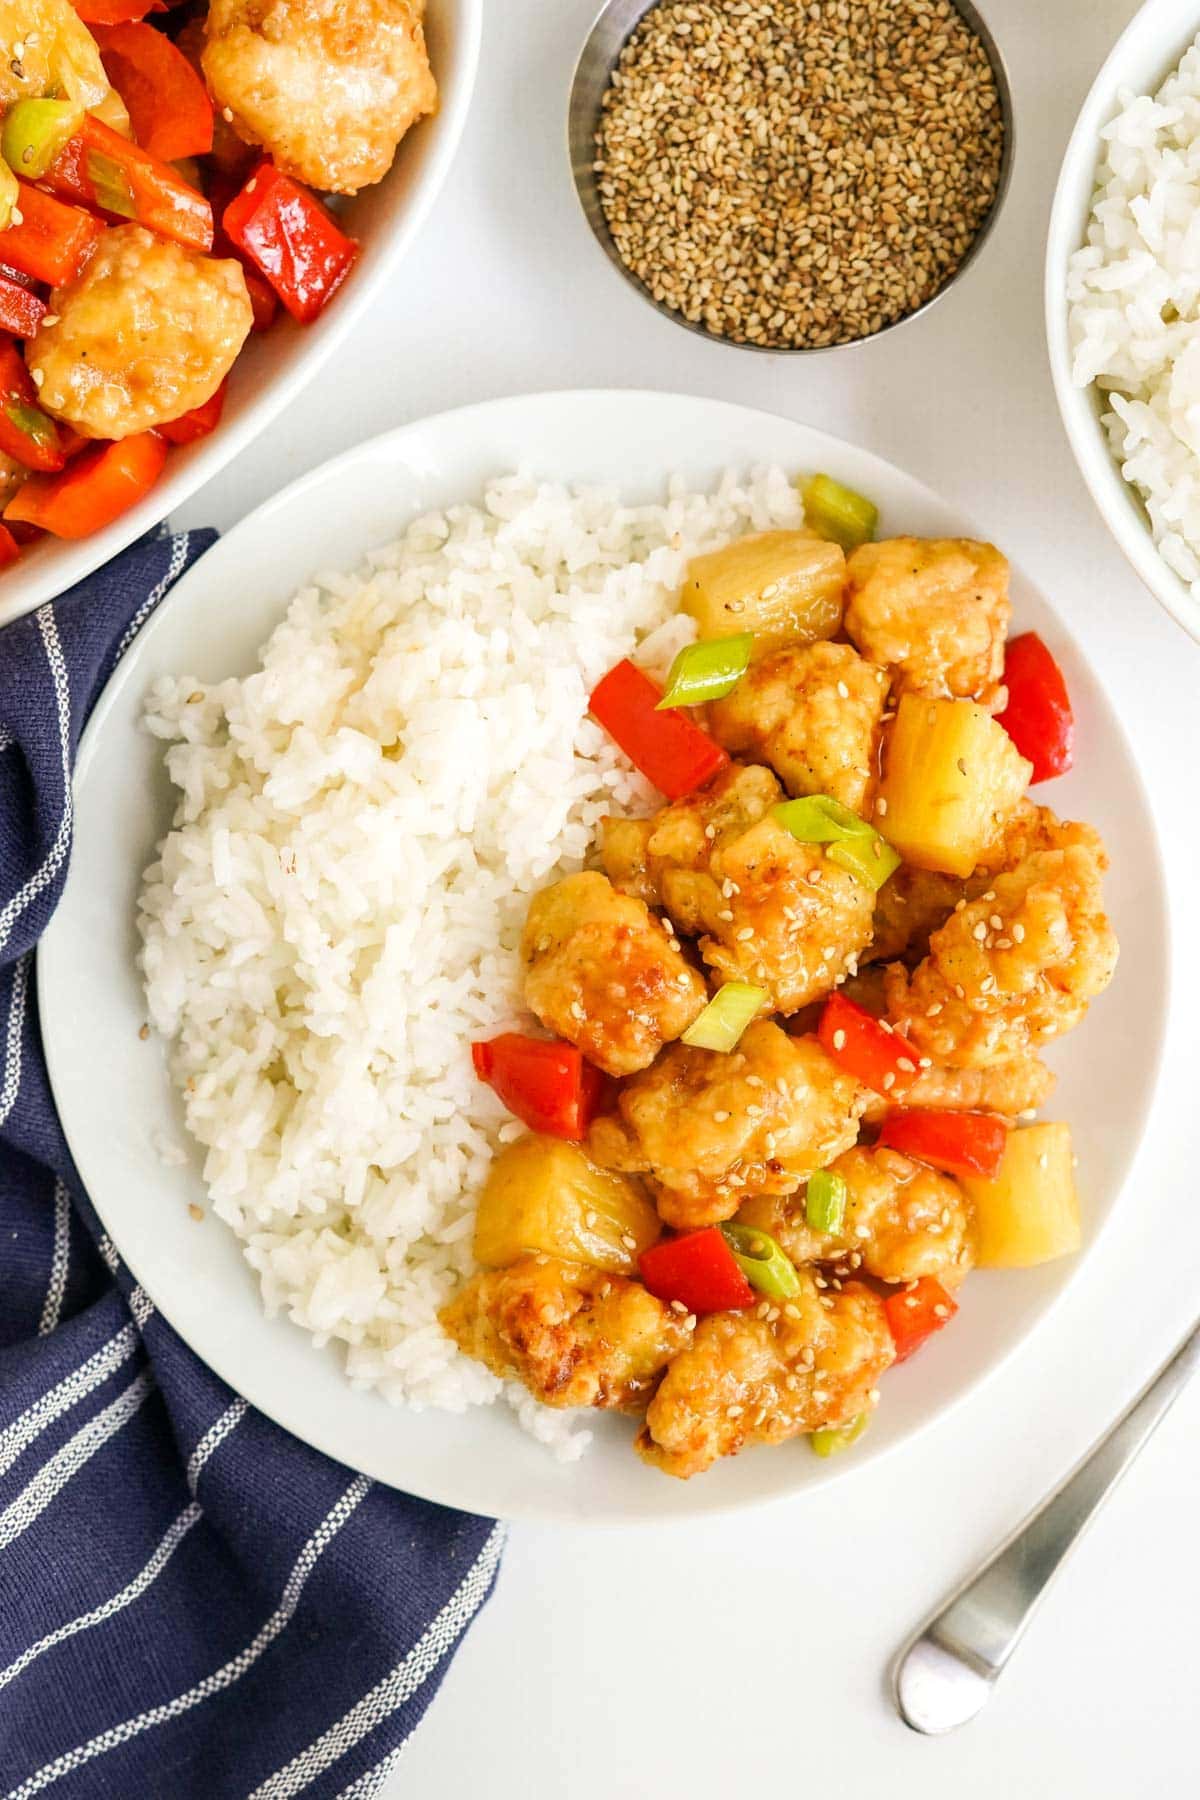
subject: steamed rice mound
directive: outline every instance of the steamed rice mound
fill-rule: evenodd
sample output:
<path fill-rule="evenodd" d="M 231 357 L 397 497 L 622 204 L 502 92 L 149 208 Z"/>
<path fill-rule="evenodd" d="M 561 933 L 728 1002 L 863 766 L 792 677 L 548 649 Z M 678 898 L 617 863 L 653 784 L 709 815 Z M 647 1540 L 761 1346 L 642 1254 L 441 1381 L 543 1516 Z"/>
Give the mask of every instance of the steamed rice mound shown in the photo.
<path fill-rule="evenodd" d="M 1070 258 L 1067 293 L 1073 380 L 1080 388 L 1097 383 L 1107 405 L 1102 419 L 1121 471 L 1142 497 L 1160 554 L 1200 602 L 1200 39 L 1154 96 L 1121 92 L 1119 113 L 1102 131 L 1102 151 L 1085 245 Z"/>
<path fill-rule="evenodd" d="M 141 961 L 152 1023 L 170 1042 L 170 1066 L 217 1214 L 239 1236 L 269 1312 L 283 1311 L 320 1342 L 340 1341 L 351 1380 L 397 1401 L 459 1409 L 496 1398 L 502 1384 L 448 1340 L 436 1312 L 470 1272 L 475 1198 L 496 1147 L 522 1132 L 470 1068 L 470 1040 L 532 1023 L 520 1004 L 516 948 L 531 894 L 586 861 L 599 819 L 610 810 L 649 812 L 657 797 L 586 714 L 587 692 L 611 665 L 630 652 L 661 671 L 694 628 L 675 609 L 686 559 L 748 531 L 802 523 L 798 494 L 779 469 L 743 482 L 729 473 L 710 496 L 672 484 L 665 504 L 627 507 L 610 491 L 577 492 L 513 477 L 492 483 L 482 503 L 424 517 L 355 573 L 327 576 L 295 597 L 252 674 L 208 687 L 188 676 L 156 682 L 147 705 L 148 729 L 168 742 L 166 769 L 179 794 L 176 817 L 140 892 Z M 567 1420 L 512 1396 L 525 1422 L 568 1455 L 585 1440 Z"/>

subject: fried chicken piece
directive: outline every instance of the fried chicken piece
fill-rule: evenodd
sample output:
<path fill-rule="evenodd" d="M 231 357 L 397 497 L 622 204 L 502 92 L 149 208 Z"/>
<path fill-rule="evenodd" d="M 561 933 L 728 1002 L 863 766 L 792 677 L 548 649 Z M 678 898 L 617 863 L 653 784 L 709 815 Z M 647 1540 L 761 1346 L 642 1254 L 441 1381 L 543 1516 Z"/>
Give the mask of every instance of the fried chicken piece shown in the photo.
<path fill-rule="evenodd" d="M 252 327 L 252 310 L 242 266 L 233 258 L 216 258 L 182 246 L 132 223 L 106 229 L 83 268 L 72 280 L 52 290 L 51 308 L 25 350 L 26 361 L 39 390 L 39 405 L 87 438 L 118 439 L 173 421 L 209 399 L 227 375 Z"/>
<path fill-rule="evenodd" d="M 533 897 L 521 941 L 525 999 L 531 1010 L 547 1028 L 578 1047 L 591 1061 L 611 1075 L 622 1076 L 647 1068 L 664 1044 L 681 1035 L 708 1003 L 704 978 L 683 959 L 678 942 L 642 901 L 616 891 L 604 874 L 585 871 L 565 878 Z"/>
<path fill-rule="evenodd" d="M 700 955 L 721 980 L 738 980 L 765 987 L 773 1010 L 789 1014 L 830 992 L 843 974 L 853 971 L 870 935 L 874 899 L 867 888 L 826 857 L 823 846 L 799 843 L 770 813 L 784 797 L 775 775 L 759 765 L 732 765 L 703 791 L 673 804 L 635 831 L 605 821 L 601 857 L 617 885 L 636 894 L 658 896 L 680 932 L 699 937 Z"/>
<path fill-rule="evenodd" d="M 398 143 L 414 123 L 437 108 L 437 89 L 427 56 L 419 5 L 413 0 L 210 0 L 202 67 L 213 100 L 245 141 L 262 146 L 280 170 L 317 189 L 351 194 L 381 179 L 391 166 Z"/>
<path fill-rule="evenodd" d="M 616 1113 L 596 1119 L 589 1134 L 588 1153 L 599 1166 L 648 1175 L 663 1220 L 683 1230 L 731 1217 L 747 1192 L 787 1192 L 855 1141 L 866 1093 L 828 1057 L 814 1037 L 791 1038 L 772 1022 L 759 1019 L 746 1029 L 735 1052 L 726 1054 L 675 1044 L 648 1070 L 626 1082 L 619 1093 Z"/>
<path fill-rule="evenodd" d="M 990 886 L 995 875 L 1014 868 L 1033 852 L 1082 845 L 1091 851 L 1103 871 L 1109 864 L 1099 832 L 1086 823 L 1060 820 L 1052 810 L 1025 797 L 1011 814 L 971 875 L 965 879 L 904 864 L 881 889 L 876 902 L 873 942 L 863 957 L 874 961 L 917 960 L 927 954 L 930 934 L 944 923 L 960 901 L 975 900 Z"/>
<path fill-rule="evenodd" d="M 994 1112 L 1013 1118 L 1042 1107 L 1053 1092 L 1057 1077 L 1036 1055 L 1027 1054 L 1003 1062 L 974 1068 L 949 1068 L 937 1065 L 921 1070 L 904 1095 L 905 1106 L 941 1110 Z M 873 1123 L 883 1119 L 889 1107 L 886 1099 L 871 1095 L 863 1119 Z"/>
<path fill-rule="evenodd" d="M 748 1444 L 779 1442 L 820 1427 L 840 1425 L 876 1405 L 878 1379 L 894 1360 L 894 1347 L 881 1300 L 865 1286 L 852 1281 L 836 1292 L 820 1293 L 810 1272 L 802 1270 L 800 1292 L 766 1319 L 753 1312 L 720 1312 L 700 1320 L 692 1345 L 673 1359 L 648 1409 L 636 1446 L 643 1459 L 679 1479 L 703 1472 L 722 1456 L 736 1454 Z"/>
<path fill-rule="evenodd" d="M 502 1269 L 477 1274 L 439 1314 L 444 1329 L 464 1353 L 481 1361 L 500 1378 L 518 1378 L 540 1402 L 553 1407 L 590 1406 L 639 1412 L 644 1409 L 649 1393 L 668 1361 L 690 1343 L 692 1328 L 689 1318 L 659 1301 L 639 1282 L 587 1266 L 535 1254 Z"/>
<path fill-rule="evenodd" d="M 1102 907 L 1101 862 L 1093 850 L 1080 843 L 1065 849 L 1034 852 L 1011 871 L 998 874 L 985 894 L 956 912 L 931 936 L 929 954 L 911 975 L 900 963 L 888 966 L 885 986 L 892 1020 L 924 1055 L 955 1067 L 986 1067 L 1019 1058 L 1073 1027 L 1111 980 L 1118 954 L 1117 941 Z"/>
<path fill-rule="evenodd" d="M 862 659 L 850 645 L 819 641 L 783 649 L 752 665 L 730 694 L 708 706 L 710 731 L 730 753 L 757 757 L 776 771 L 790 795 L 826 794 L 864 816 L 868 796 L 877 778 L 880 723 L 888 692 L 888 677 L 882 669 Z"/>
<path fill-rule="evenodd" d="M 857 1255 L 865 1272 L 888 1283 L 902 1283 L 933 1275 L 949 1288 L 963 1280 L 974 1262 L 973 1211 L 967 1196 L 953 1178 L 887 1147 L 858 1145 L 841 1154 L 829 1167 L 846 1182 L 846 1205 L 842 1230 L 823 1234 L 808 1227 L 804 1196 L 750 1198 L 738 1212 L 738 1221 L 774 1235 L 795 1264 L 835 1260 Z"/>
<path fill-rule="evenodd" d="M 866 658 L 893 669 L 895 694 L 914 691 L 938 697 L 972 699 L 997 711 L 1002 703 L 1004 646 L 1010 614 L 1008 561 L 990 544 L 963 539 L 925 539 L 902 537 L 859 546 L 848 559 L 845 631 Z"/>

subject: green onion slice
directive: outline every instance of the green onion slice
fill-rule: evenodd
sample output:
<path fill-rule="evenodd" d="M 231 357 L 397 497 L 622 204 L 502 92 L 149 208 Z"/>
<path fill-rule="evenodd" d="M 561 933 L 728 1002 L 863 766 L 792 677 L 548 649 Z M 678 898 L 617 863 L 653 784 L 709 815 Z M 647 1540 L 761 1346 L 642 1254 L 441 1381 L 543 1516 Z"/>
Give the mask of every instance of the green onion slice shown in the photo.
<path fill-rule="evenodd" d="M 873 891 L 877 891 L 901 863 L 901 857 L 869 823 L 826 794 L 791 799 L 772 808 L 773 815 L 798 841 L 826 844 L 828 857 Z"/>
<path fill-rule="evenodd" d="M 83 107 L 69 100 L 39 98 L 16 101 L 5 114 L 0 142 L 0 150 L 9 168 L 30 180 L 41 179 L 66 144 L 82 127 L 85 115 Z"/>
<path fill-rule="evenodd" d="M 878 509 L 866 498 L 825 474 L 817 474 L 804 484 L 802 491 L 806 524 L 821 536 L 836 542 L 846 550 L 851 550 L 874 538 L 878 520 Z"/>
<path fill-rule="evenodd" d="M 132 186 L 125 173 L 114 159 L 102 152 L 89 150 L 87 157 L 87 172 L 96 204 L 102 209 L 121 217 L 136 218 L 138 209 Z"/>
<path fill-rule="evenodd" d="M 843 1426 L 819 1428 L 810 1433 L 811 1448 L 818 1456 L 827 1457 L 839 1453 L 855 1442 L 865 1431 L 870 1421 L 870 1413 L 865 1411 L 854 1417 Z"/>
<path fill-rule="evenodd" d="M 682 1035 L 682 1040 L 687 1046 L 728 1053 L 734 1049 L 747 1026 L 758 1014 L 768 997 L 766 989 L 740 982 L 729 982 L 722 987 L 693 1023 Z"/>
<path fill-rule="evenodd" d="M 800 1281 L 795 1267 L 776 1240 L 769 1234 L 755 1227 L 735 1224 L 723 1224 L 721 1229 L 738 1263 L 751 1285 L 771 1300 L 788 1300 L 799 1291 Z"/>
<path fill-rule="evenodd" d="M 809 1177 L 806 1192 L 806 1221 L 812 1230 L 822 1233 L 836 1233 L 841 1231 L 844 1222 L 847 1192 L 847 1186 L 843 1176 L 827 1170 L 819 1170 Z"/>
<path fill-rule="evenodd" d="M 827 853 L 828 857 L 873 891 L 877 892 L 900 865 L 902 859 L 892 846 L 877 833 L 872 833 L 871 838 L 854 838 L 830 844 Z"/>
<path fill-rule="evenodd" d="M 753 638 L 753 633 L 742 633 L 692 644 L 679 651 L 669 669 L 666 690 L 655 708 L 659 710 L 696 705 L 721 698 L 730 692 L 744 674 L 749 662 Z"/>

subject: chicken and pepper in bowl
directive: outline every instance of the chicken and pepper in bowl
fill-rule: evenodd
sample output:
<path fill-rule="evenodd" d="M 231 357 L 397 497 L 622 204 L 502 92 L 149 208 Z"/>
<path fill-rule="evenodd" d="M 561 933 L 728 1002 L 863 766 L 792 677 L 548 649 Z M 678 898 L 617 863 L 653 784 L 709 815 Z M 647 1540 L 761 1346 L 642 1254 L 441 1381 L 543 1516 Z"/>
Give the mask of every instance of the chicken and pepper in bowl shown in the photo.
<path fill-rule="evenodd" d="M 1076 1024 L 1112 978 L 1118 947 L 1101 902 L 1106 856 L 1098 833 L 1031 800 L 1027 788 L 1070 767 L 1074 721 L 1061 672 L 1039 637 L 1009 638 L 1008 564 L 993 546 L 965 540 L 874 539 L 874 508 L 825 476 L 806 487 L 806 529 L 752 534 L 690 563 L 679 601 L 697 628 L 662 688 L 627 660 L 594 688 L 591 713 L 667 801 L 652 817 L 604 819 L 592 865 L 533 896 L 520 948 L 526 1005 L 551 1037 L 509 1032 L 473 1046 L 475 1069 L 530 1131 L 497 1154 L 479 1200 L 473 1249 L 481 1269 L 441 1312 L 458 1347 L 551 1407 L 598 1406 L 640 1415 L 637 1452 L 660 1470 L 685 1478 L 748 1446 L 807 1436 L 819 1455 L 842 1449 L 865 1429 L 886 1373 L 950 1321 L 971 1268 L 1028 1267 L 1079 1248 L 1080 1218 L 1068 1124 L 1035 1119 L 1054 1088 L 1040 1051 Z"/>
<path fill-rule="evenodd" d="M 206 437 L 220 422 L 227 378 L 252 331 L 266 331 L 281 308 L 303 325 L 315 320 L 352 270 L 359 248 L 319 195 L 352 195 L 383 177 L 407 129 L 436 108 L 437 89 L 424 44 L 421 0 L 281 0 L 267 9 L 232 0 L 165 6 L 149 0 L 0 0 L 0 569 L 14 563 L 32 538 L 87 538 L 131 509 L 158 482 L 171 446 Z"/>

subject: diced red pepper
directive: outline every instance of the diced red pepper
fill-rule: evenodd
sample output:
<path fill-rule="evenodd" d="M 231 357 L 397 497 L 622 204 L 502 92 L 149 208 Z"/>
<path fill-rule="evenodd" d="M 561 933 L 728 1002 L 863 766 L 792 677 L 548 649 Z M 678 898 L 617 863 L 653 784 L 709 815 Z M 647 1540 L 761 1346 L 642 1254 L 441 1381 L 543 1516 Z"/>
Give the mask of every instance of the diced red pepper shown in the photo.
<path fill-rule="evenodd" d="M 18 559 L 20 552 L 20 547 L 13 535 L 5 526 L 0 525 L 0 569 L 7 567 Z"/>
<path fill-rule="evenodd" d="M 717 1311 L 743 1309 L 756 1303 L 757 1297 L 718 1226 L 714 1226 L 663 1241 L 642 1252 L 638 1263 L 646 1289 L 665 1302 L 678 1301 L 696 1315 Z"/>
<path fill-rule="evenodd" d="M 37 402 L 37 391 L 21 354 L 11 339 L 0 339 L 0 450 L 30 470 L 52 472 L 60 470 L 66 460 L 59 428 L 54 420 L 41 409 Z"/>
<path fill-rule="evenodd" d="M 307 189 L 265 162 L 260 164 L 224 211 L 222 223 L 230 239 L 266 277 L 289 312 L 303 324 L 317 316 L 344 279 L 358 253 L 358 245 L 343 232 L 331 215 Z"/>
<path fill-rule="evenodd" d="M 186 246 L 206 251 L 213 245 L 213 219 L 211 207 L 202 194 L 185 182 L 171 166 L 126 139 L 89 113 L 80 132 L 68 142 L 42 179 L 42 185 L 55 193 L 118 219 L 131 220 Z M 7 254 L 5 237 L 0 237 L 0 258 Z"/>
<path fill-rule="evenodd" d="M 956 1301 L 934 1277 L 922 1277 L 914 1286 L 889 1295 L 884 1302 L 884 1310 L 895 1347 L 897 1364 L 904 1361 L 931 1335 L 945 1326 L 958 1309 Z"/>
<path fill-rule="evenodd" d="M 491 1087 L 514 1115 L 533 1130 L 573 1141 L 581 1141 L 598 1109 L 605 1084 L 603 1075 L 574 1047 L 558 1041 L 539 1040 L 516 1033 L 504 1033 L 491 1040 L 472 1043 L 472 1059 L 476 1074 Z"/>
<path fill-rule="evenodd" d="M 4 510 L 4 520 L 30 523 L 61 538 L 81 539 L 109 524 L 135 504 L 151 489 L 162 470 L 168 450 L 166 440 L 153 431 L 98 445 L 74 458 L 58 476 L 33 476 L 25 482 Z"/>
<path fill-rule="evenodd" d="M 168 11 L 162 0 L 73 0 L 74 10 L 82 21 L 93 26 L 113 25 L 132 20 L 139 20 L 150 14 Z"/>
<path fill-rule="evenodd" d="M 991 1180 L 999 1171 L 1008 1138 L 1008 1127 L 1003 1119 L 994 1114 L 913 1108 L 894 1112 L 886 1119 L 879 1135 L 879 1143 L 952 1174 L 977 1175 Z"/>
<path fill-rule="evenodd" d="M 1020 752 L 1033 764 L 1032 784 L 1066 773 L 1073 764 L 1074 718 L 1066 683 L 1059 665 L 1039 635 L 1031 631 L 1012 640 L 1007 647 L 1004 676 L 1009 701 L 999 720 Z"/>
<path fill-rule="evenodd" d="M 219 422 L 223 411 L 227 390 L 227 380 L 221 383 L 208 400 L 173 420 L 159 425 L 157 429 L 170 443 L 180 445 L 192 442 L 212 434 Z"/>
<path fill-rule="evenodd" d="M 243 272 L 251 304 L 253 317 L 253 329 L 260 332 L 269 329 L 278 314 L 279 302 L 274 289 L 252 268 L 243 261 Z"/>
<path fill-rule="evenodd" d="M 663 691 L 638 667 L 627 659 L 618 663 L 596 686 L 589 699 L 589 710 L 640 772 L 671 800 L 678 799 L 704 785 L 730 762 L 729 755 L 681 709 L 655 711 Z"/>
<path fill-rule="evenodd" d="M 27 338 L 34 335 L 47 309 L 45 301 L 29 288 L 0 276 L 0 329 L 19 338 Z"/>
<path fill-rule="evenodd" d="M 0 260 L 0 278 L 27 289 L 31 291 L 35 290 L 38 284 L 34 278 Z"/>
<path fill-rule="evenodd" d="M 20 223 L 12 223 L 0 233 L 0 257 L 27 275 L 53 286 L 69 281 L 76 275 L 104 228 L 101 222 L 90 214 L 22 182 L 16 209 L 21 215 Z"/>
<path fill-rule="evenodd" d="M 830 1057 L 865 1086 L 890 1098 L 898 1098 L 913 1083 L 918 1070 L 919 1054 L 906 1038 L 844 995 L 835 992 L 826 1003 L 818 1027 L 818 1039 Z"/>
<path fill-rule="evenodd" d="M 95 31 L 105 71 L 127 108 L 137 145 L 152 155 L 169 162 L 210 152 L 213 140 L 213 107 L 203 81 L 186 57 L 163 31 L 142 22 L 120 22 Z"/>

